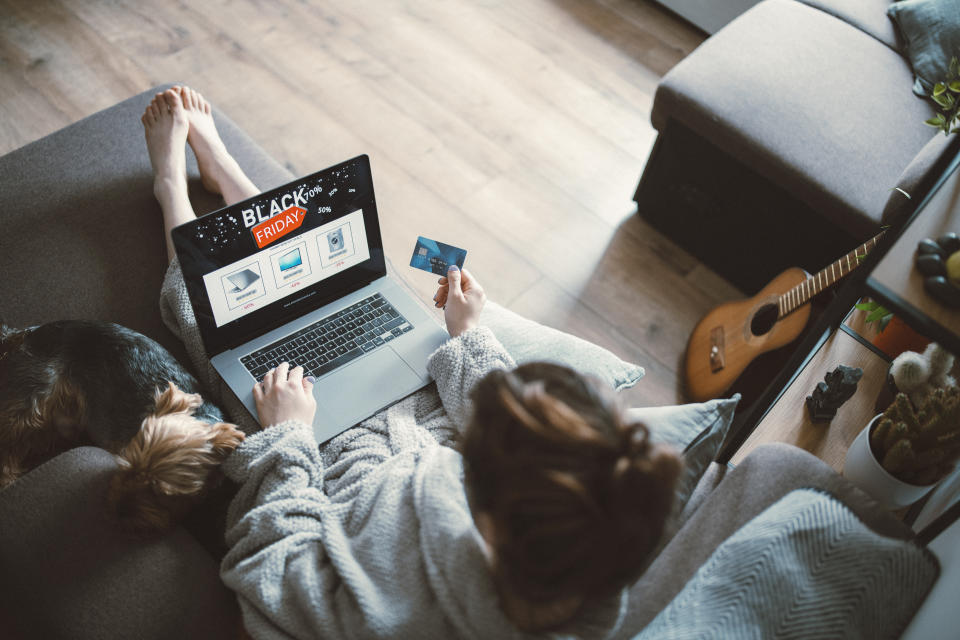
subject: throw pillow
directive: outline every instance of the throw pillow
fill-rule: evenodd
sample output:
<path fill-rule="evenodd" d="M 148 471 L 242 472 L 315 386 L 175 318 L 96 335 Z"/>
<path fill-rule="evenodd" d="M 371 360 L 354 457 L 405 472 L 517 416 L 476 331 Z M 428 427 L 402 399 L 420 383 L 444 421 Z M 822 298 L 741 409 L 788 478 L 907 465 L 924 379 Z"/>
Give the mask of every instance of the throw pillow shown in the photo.
<path fill-rule="evenodd" d="M 643 367 L 625 362 L 608 350 L 582 339 L 525 318 L 491 301 L 487 301 L 480 318 L 480 324 L 490 329 L 518 364 L 533 361 L 548 361 L 568 366 L 581 373 L 595 376 L 619 390 L 633 386 L 644 374 Z"/>
<path fill-rule="evenodd" d="M 684 508 L 710 464 L 716 459 L 732 423 L 735 409 L 740 399 L 740 393 L 728 399 L 717 399 L 702 403 L 695 403 L 673 406 L 639 408 L 628 410 L 629 420 L 641 422 L 647 426 L 654 442 L 671 445 L 683 453 L 684 469 L 676 487 L 674 505 L 661 541 L 661 549 L 691 514 L 684 514 Z"/>
<path fill-rule="evenodd" d="M 960 57 L 960 4 L 954 0 L 900 0 L 890 5 L 887 12 L 896 25 L 905 43 L 904 53 L 909 60 L 915 76 L 914 93 L 923 97 L 929 97 L 934 85 L 946 78 L 950 60 L 954 56 Z"/>

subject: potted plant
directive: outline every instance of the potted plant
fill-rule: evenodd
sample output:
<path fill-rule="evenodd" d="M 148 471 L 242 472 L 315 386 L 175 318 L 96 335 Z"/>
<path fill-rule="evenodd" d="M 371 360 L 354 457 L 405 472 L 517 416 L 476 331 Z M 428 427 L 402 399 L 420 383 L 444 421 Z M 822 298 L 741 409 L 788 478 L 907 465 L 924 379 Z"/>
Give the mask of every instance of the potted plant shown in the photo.
<path fill-rule="evenodd" d="M 865 324 L 869 325 L 876 322 L 877 333 L 871 340 L 872 344 L 885 353 L 891 358 L 895 358 L 900 354 L 906 351 L 923 351 L 930 340 L 913 329 L 889 310 L 875 301 L 856 303 L 855 308 L 866 312 Z"/>
<path fill-rule="evenodd" d="M 875 411 L 881 412 L 892 403 L 899 391 L 907 394 L 915 407 L 920 405 L 925 397 L 936 388 L 956 387 L 956 381 L 950 373 L 955 365 L 955 356 L 932 341 L 922 353 L 907 350 L 894 359 L 889 368 L 886 382 L 878 396 L 875 405 Z"/>
<path fill-rule="evenodd" d="M 843 473 L 885 506 L 892 509 L 907 506 L 921 497 L 940 480 L 952 471 L 960 453 L 960 391 L 956 386 L 936 389 L 927 395 L 920 407 L 916 410 L 906 394 L 900 393 L 884 413 L 875 417 L 855 439 L 847 453 Z"/>

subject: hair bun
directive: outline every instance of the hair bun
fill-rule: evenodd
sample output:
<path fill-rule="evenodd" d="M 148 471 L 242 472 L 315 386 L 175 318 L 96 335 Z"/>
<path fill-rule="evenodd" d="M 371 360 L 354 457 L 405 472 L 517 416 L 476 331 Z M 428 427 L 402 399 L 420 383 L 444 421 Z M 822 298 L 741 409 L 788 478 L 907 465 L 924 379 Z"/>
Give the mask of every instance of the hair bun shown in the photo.
<path fill-rule="evenodd" d="M 644 424 L 636 423 L 625 427 L 620 453 L 612 466 L 611 477 L 611 502 L 623 510 L 617 515 L 628 521 L 635 518 L 634 514 L 646 512 L 648 518 L 650 511 L 667 511 L 671 505 L 673 497 L 672 489 L 682 469 L 682 460 L 671 447 L 653 444 L 650 440 L 648 428 Z M 634 507 L 639 503 L 644 504 L 641 510 Z"/>

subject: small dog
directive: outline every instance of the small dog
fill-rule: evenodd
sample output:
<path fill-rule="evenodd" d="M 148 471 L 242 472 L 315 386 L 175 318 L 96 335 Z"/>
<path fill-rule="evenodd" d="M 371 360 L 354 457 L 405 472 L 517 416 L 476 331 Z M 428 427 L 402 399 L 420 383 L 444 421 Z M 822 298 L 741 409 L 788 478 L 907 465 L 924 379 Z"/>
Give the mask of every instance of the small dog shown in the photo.
<path fill-rule="evenodd" d="M 96 445 L 114 454 L 120 468 L 110 483 L 108 500 L 122 527 L 142 532 L 161 531 L 170 528 L 221 479 L 217 467 L 245 438 L 237 426 L 223 422 L 220 410 L 200 397 L 198 382 L 161 345 L 134 331 L 112 323 L 78 321 L 59 321 L 19 331 L 0 324 L 0 490 L 20 475 L 69 448 L 85 444 Z"/>

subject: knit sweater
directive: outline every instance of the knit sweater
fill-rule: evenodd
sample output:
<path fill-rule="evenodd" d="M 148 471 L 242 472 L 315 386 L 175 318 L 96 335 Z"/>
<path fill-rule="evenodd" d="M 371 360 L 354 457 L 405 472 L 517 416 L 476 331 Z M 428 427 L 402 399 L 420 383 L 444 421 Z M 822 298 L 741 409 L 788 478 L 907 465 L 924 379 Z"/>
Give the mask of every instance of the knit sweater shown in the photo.
<path fill-rule="evenodd" d="M 470 391 L 478 380 L 494 368 L 514 368 L 515 362 L 489 330 L 480 326 L 448 341 L 430 356 L 427 367 L 435 382 L 318 447 L 309 425 L 289 421 L 252 434 L 226 461 L 222 470 L 242 486 L 227 512 L 227 542 L 230 549 L 221 566 L 222 580 L 237 593 L 246 628 L 254 638 L 455 638 L 525 638 L 501 611 L 481 539 L 473 521 L 464 491 L 462 458 L 452 446 L 471 415 Z M 165 279 L 161 305 L 167 323 L 185 342 L 200 371 L 209 368 L 176 261 Z M 589 606 L 556 637 L 604 638 L 617 631 L 626 613 L 627 591 Z M 215 372 L 209 369 L 210 382 L 219 385 Z"/>

